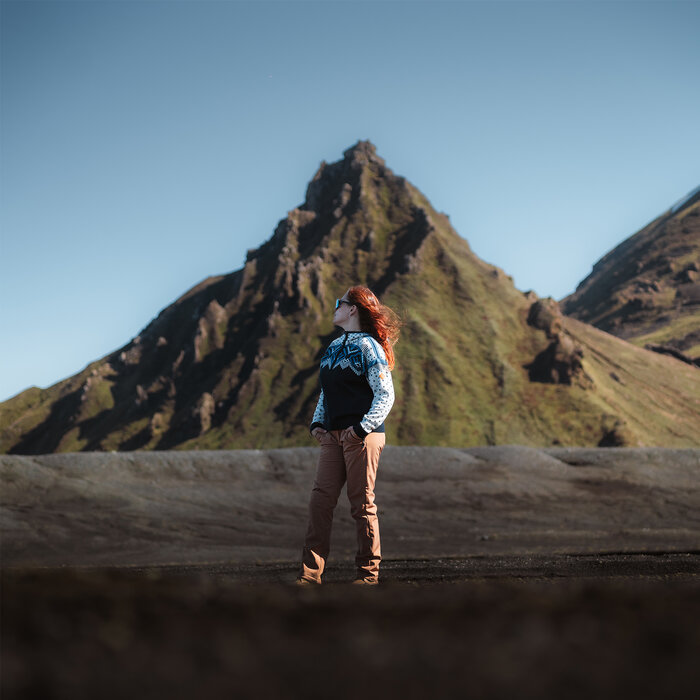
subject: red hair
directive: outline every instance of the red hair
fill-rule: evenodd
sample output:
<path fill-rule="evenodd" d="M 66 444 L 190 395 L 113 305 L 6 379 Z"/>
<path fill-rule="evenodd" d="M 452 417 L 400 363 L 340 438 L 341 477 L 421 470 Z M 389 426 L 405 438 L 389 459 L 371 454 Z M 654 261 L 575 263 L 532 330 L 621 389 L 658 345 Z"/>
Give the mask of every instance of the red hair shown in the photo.
<path fill-rule="evenodd" d="M 395 358 L 392 346 L 397 342 L 402 322 L 396 313 L 388 307 L 380 303 L 374 293 L 365 286 L 354 286 L 349 289 L 347 295 L 348 300 L 358 308 L 360 328 L 374 337 L 381 345 L 387 358 L 389 369 L 393 370 L 395 363 Z"/>

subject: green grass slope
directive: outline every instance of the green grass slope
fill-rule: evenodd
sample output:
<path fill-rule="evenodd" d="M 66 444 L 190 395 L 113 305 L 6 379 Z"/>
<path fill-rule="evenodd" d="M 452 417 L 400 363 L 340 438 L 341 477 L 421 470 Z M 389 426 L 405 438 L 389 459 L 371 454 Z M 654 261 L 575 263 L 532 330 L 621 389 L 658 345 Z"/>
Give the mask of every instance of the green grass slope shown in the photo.
<path fill-rule="evenodd" d="M 129 344 L 47 390 L 32 388 L 0 405 L 0 451 L 21 454 L 99 450 L 207 449 L 266 448 L 314 444 L 307 430 L 319 394 L 318 363 L 322 352 L 339 330 L 332 325 L 333 303 L 351 284 L 366 284 L 405 319 L 393 374 L 397 400 L 386 424 L 388 441 L 395 444 L 468 446 L 502 444 L 588 446 L 603 444 L 683 447 L 700 445 L 700 372 L 678 360 L 642 350 L 573 319 L 563 319 L 567 342 L 576 343 L 583 353 L 582 381 L 556 385 L 532 380 L 529 368 L 549 347 L 552 338 L 527 322 L 535 294 L 519 292 L 505 272 L 479 259 L 448 222 L 413 185 L 390 171 L 369 142 L 360 142 L 334 164 L 323 163 L 309 185 L 305 203 L 287 214 L 268 241 L 249 253 L 243 269 L 205 280 L 164 310 Z"/>

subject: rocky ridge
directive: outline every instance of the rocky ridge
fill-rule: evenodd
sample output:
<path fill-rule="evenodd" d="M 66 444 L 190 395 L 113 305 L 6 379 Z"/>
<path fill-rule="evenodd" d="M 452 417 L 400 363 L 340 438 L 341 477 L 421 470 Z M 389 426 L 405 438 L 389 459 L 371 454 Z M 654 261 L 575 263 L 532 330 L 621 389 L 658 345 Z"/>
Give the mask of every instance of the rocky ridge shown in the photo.
<path fill-rule="evenodd" d="M 322 163 L 308 185 L 305 201 L 282 218 L 270 239 L 247 253 L 245 265 L 235 272 L 205 279 L 166 308 L 129 343 L 74 376 L 47 389 L 32 388 L 0 405 L 0 451 L 19 454 L 86 451 L 257 448 L 308 445 L 308 426 L 318 395 L 318 360 L 323 349 L 340 331 L 332 326 L 333 300 L 353 284 L 367 284 L 406 321 L 399 341 L 394 379 L 397 398 L 386 430 L 393 444 L 461 445 L 517 443 L 536 446 L 609 444 L 611 429 L 616 436 L 611 444 L 685 446 L 700 444 L 700 379 L 689 365 L 622 343 L 610 349 L 607 334 L 559 314 L 550 302 L 519 291 L 504 271 L 479 259 L 448 222 L 411 183 L 390 171 L 371 143 L 361 140 L 334 163 Z M 649 419 L 650 400 L 664 409 Z M 635 366 L 635 372 L 626 374 L 619 366 Z"/>
<path fill-rule="evenodd" d="M 700 366 L 700 189 L 699 187 L 652 222 L 616 247 L 595 264 L 590 275 L 579 284 L 575 292 L 561 301 L 562 310 L 567 314 L 647 349 L 668 354 L 691 365 Z"/>

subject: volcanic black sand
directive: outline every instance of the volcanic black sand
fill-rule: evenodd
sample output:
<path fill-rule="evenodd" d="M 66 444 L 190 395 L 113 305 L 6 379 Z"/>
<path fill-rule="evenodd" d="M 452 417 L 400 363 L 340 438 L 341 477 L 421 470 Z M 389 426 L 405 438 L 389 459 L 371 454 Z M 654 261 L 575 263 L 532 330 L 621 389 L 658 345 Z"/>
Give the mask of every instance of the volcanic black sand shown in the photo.
<path fill-rule="evenodd" d="M 313 449 L 200 453 L 2 457 L 2 698 L 298 697 L 661 698 L 698 697 L 700 646 L 700 452 L 696 450 L 591 450 L 506 448 L 386 448 L 377 489 L 384 555 L 379 587 L 352 586 L 352 526 L 344 493 L 338 506 L 332 552 L 323 586 L 294 587 L 315 457 Z"/>

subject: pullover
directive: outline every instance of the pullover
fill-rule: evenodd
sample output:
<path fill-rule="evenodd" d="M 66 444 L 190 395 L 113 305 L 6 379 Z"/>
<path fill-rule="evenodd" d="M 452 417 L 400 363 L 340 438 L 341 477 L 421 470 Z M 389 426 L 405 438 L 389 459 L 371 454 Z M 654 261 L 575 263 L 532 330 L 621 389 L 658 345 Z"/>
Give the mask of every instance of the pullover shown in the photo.
<path fill-rule="evenodd" d="M 385 353 L 379 342 L 368 333 L 344 331 L 343 335 L 331 342 L 323 355 L 320 365 L 320 380 L 322 388 L 310 427 L 311 432 L 318 426 L 328 430 L 338 430 L 352 426 L 359 437 L 363 438 L 371 432 L 385 432 L 384 421 L 394 403 L 394 392 L 392 379 Z"/>

